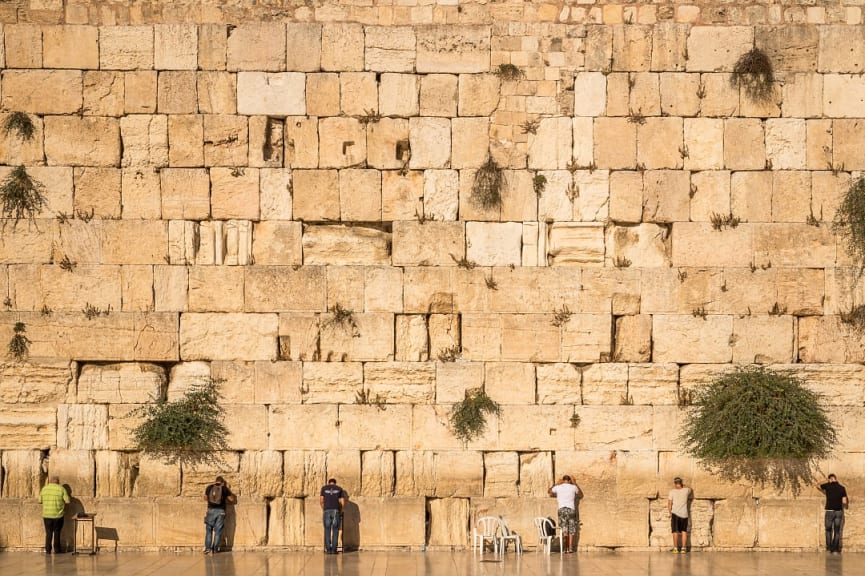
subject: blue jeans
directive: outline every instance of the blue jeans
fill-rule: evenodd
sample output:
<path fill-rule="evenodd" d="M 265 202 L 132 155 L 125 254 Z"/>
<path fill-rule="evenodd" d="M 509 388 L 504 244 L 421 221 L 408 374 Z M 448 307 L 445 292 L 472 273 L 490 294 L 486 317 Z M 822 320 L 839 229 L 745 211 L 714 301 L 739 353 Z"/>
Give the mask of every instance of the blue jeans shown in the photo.
<path fill-rule="evenodd" d="M 335 509 L 324 510 L 323 516 L 324 532 L 324 542 L 325 552 L 337 553 L 338 533 L 340 525 L 340 510 Z"/>
<path fill-rule="evenodd" d="M 825 510 L 824 522 L 826 541 L 826 547 L 828 551 L 840 552 L 842 534 L 844 519 L 844 510 L 839 510 L 835 511 L 831 510 Z"/>
<path fill-rule="evenodd" d="M 205 540 L 205 549 L 216 551 L 219 545 L 222 533 L 224 527 L 226 511 L 220 508 L 209 508 L 205 518 L 206 531 Z"/>

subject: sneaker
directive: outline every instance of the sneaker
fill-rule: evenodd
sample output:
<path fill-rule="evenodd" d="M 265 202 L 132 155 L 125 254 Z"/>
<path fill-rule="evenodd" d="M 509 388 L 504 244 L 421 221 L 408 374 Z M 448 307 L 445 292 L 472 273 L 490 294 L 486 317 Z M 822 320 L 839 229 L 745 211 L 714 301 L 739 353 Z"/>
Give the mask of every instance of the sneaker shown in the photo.
<path fill-rule="evenodd" d="M 689 550 L 687 549 L 682 549 L 678 552 L 681 554 L 685 554 L 689 553 Z"/>
<path fill-rule="evenodd" d="M 675 548 L 670 551 L 674 554 L 678 554 L 681 552 L 677 549 Z"/>
<path fill-rule="evenodd" d="M 211 553 L 211 550 L 207 548 L 205 548 L 203 552 L 206 555 Z"/>

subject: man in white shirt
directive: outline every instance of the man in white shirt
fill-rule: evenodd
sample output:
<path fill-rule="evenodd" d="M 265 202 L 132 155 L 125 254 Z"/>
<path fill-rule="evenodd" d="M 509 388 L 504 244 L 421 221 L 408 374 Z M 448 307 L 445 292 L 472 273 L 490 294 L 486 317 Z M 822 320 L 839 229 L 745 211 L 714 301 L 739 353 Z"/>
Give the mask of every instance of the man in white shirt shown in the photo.
<path fill-rule="evenodd" d="M 691 489 L 683 485 L 683 481 L 679 476 L 674 479 L 674 487 L 670 492 L 668 498 L 668 510 L 671 516 L 671 528 L 674 546 L 672 552 L 675 554 L 687 553 L 687 536 L 689 524 L 689 508 L 693 495 Z"/>
<path fill-rule="evenodd" d="M 564 553 L 572 553 L 574 539 L 578 523 L 578 516 L 576 500 L 583 497 L 579 487 L 574 483 L 569 475 L 566 475 L 547 491 L 550 496 L 556 495 L 558 507 L 558 518 L 559 526 L 562 532 L 563 540 Z"/>

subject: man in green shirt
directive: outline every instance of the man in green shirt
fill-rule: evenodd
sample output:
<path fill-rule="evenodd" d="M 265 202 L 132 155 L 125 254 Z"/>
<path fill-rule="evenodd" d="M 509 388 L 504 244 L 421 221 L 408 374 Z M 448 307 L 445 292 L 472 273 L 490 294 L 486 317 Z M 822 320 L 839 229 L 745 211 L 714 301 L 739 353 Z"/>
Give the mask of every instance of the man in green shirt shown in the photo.
<path fill-rule="evenodd" d="M 45 554 L 52 554 L 52 538 L 55 555 L 61 553 L 60 537 L 64 522 L 64 515 L 65 505 L 70 502 L 70 498 L 65 488 L 61 485 L 58 476 L 51 476 L 49 482 L 40 490 L 39 501 L 43 507 L 43 518 L 45 530 Z"/>

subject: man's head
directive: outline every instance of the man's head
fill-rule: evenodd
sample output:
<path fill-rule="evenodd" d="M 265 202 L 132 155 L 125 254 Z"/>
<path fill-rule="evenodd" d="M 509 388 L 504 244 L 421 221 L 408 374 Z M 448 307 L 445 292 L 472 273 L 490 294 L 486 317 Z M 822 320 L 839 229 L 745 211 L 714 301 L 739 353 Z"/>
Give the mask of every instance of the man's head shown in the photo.
<path fill-rule="evenodd" d="M 570 476 L 568 475 L 564 475 L 563 478 L 564 481 L 569 483 L 572 481 Z"/>
<path fill-rule="evenodd" d="M 676 488 L 681 488 L 683 485 L 683 481 L 681 477 L 675 477 L 673 481 Z"/>
<path fill-rule="evenodd" d="M 221 476 L 217 476 L 215 480 L 216 485 L 217 484 L 224 485 L 225 483 L 225 479 Z"/>
<path fill-rule="evenodd" d="M 337 483 L 336 479 L 335 478 L 331 478 L 328 480 L 328 484 L 331 485 L 336 485 Z"/>
<path fill-rule="evenodd" d="M 835 474 L 834 473 L 830 473 L 827 477 L 829 482 L 837 482 L 837 478 Z"/>
<path fill-rule="evenodd" d="M 59 484 L 60 482 L 59 477 L 57 476 L 51 476 L 49 479 L 49 483 L 54 484 Z"/>

